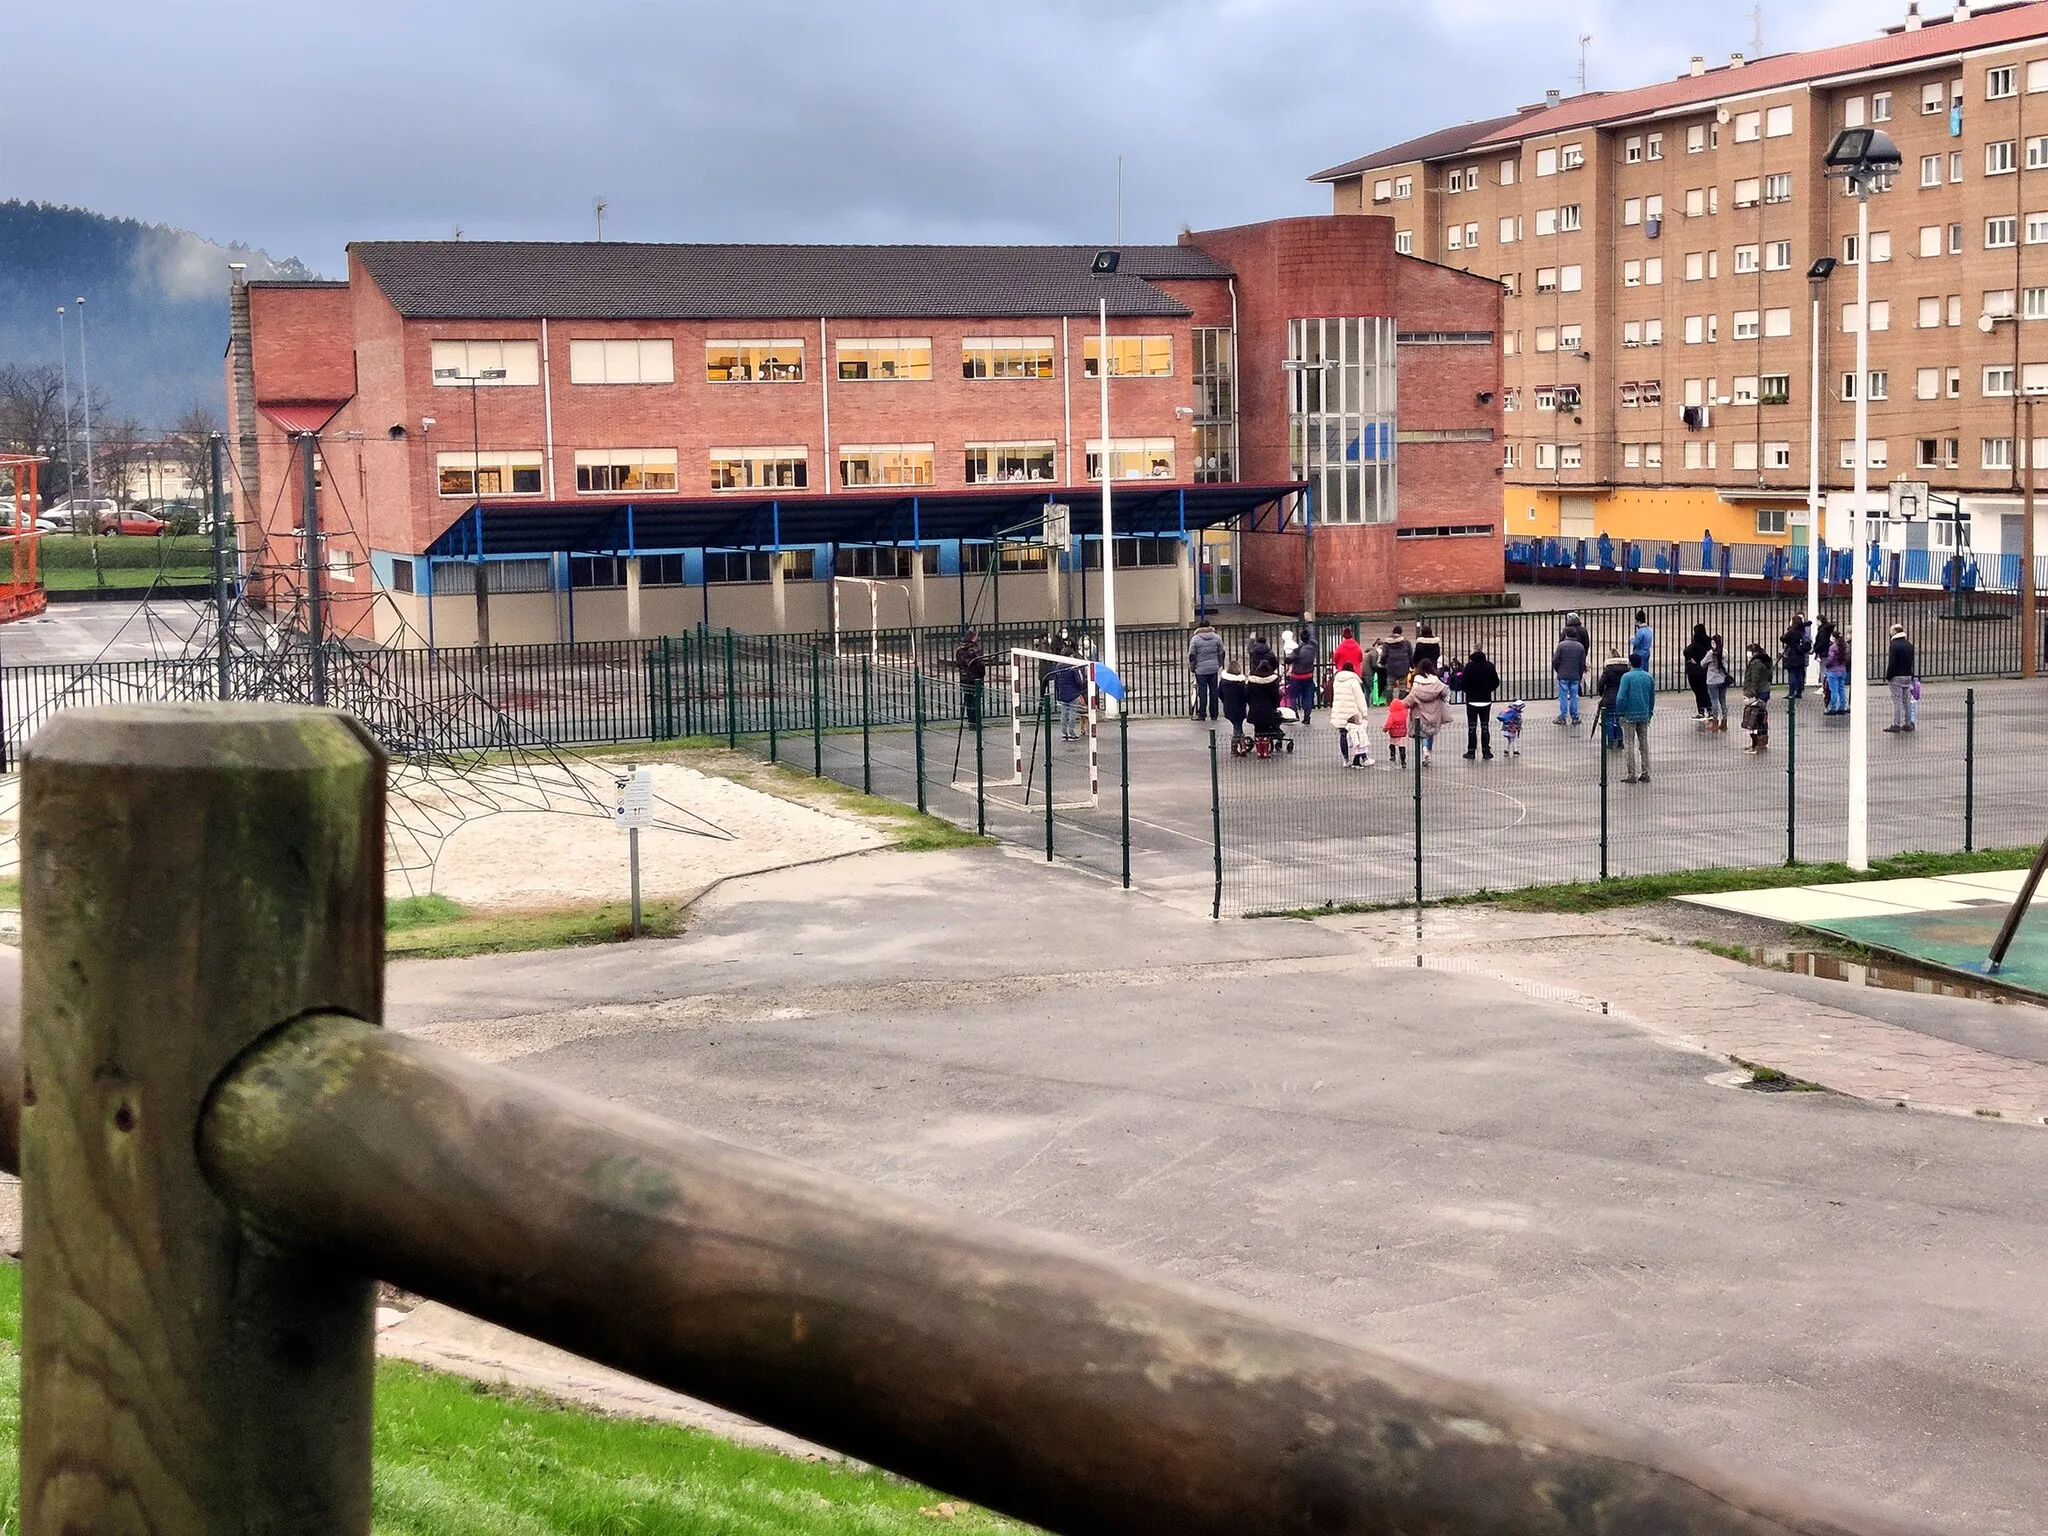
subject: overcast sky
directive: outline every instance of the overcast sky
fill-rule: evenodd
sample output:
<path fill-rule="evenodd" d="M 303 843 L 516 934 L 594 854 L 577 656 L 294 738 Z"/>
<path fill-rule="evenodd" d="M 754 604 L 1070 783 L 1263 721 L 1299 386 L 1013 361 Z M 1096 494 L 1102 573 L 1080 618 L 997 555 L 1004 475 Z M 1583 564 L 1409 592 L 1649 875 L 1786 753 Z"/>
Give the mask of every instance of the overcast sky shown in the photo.
<path fill-rule="evenodd" d="M 326 0 L 73 0 L 0 3 L 0 56 L 11 60 L 0 100 L 0 197 L 60 202 L 184 227 L 340 272 L 346 242 L 369 237 L 586 238 L 595 198 L 608 199 L 607 238 L 649 240 L 1107 240 L 1114 229 L 1117 155 L 1125 159 L 1124 236 L 1131 242 L 1172 240 L 1177 231 L 1327 209 L 1306 174 L 1453 121 L 1492 115 L 1577 84 L 1579 34 L 1591 33 L 1586 77 L 1593 90 L 1622 88 L 1681 73 L 1690 55 L 1749 51 L 1755 23 L 1745 0 L 949 0 Z M 1765 0 L 1764 37 L 1769 52 L 1861 38 L 1903 13 L 1904 0 Z"/>

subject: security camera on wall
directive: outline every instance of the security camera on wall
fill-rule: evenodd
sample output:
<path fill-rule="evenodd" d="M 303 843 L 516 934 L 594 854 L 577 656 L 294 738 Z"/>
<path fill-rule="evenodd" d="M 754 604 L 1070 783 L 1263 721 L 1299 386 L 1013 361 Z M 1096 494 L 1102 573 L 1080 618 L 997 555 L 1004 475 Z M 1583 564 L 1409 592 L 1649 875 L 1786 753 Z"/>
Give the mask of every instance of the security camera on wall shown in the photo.
<path fill-rule="evenodd" d="M 429 433 L 436 423 L 436 419 L 429 416 L 423 416 L 421 419 L 421 427 L 423 434 Z"/>

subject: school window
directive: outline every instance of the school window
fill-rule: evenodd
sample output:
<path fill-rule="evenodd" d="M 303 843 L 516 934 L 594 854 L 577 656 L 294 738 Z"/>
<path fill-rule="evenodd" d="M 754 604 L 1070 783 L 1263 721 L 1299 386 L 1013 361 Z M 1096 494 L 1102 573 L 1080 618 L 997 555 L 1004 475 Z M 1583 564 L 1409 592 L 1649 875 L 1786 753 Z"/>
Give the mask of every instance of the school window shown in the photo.
<path fill-rule="evenodd" d="M 1754 471 L 1758 468 L 1759 454 L 1759 445 L 1754 441 L 1739 441 L 1731 444 L 1731 468 L 1738 471 Z"/>
<path fill-rule="evenodd" d="M 1535 161 L 1535 175 L 1540 178 L 1556 175 L 1558 165 L 1558 156 L 1555 147 L 1537 150 Z"/>
<path fill-rule="evenodd" d="M 1663 159 L 1663 135 L 1659 133 L 1654 133 L 1647 136 L 1645 144 L 1645 159 L 1651 161 L 1657 161 Z"/>
<path fill-rule="evenodd" d="M 1792 178 L 1790 173 L 1776 173 L 1765 178 L 1764 201 L 1768 204 L 1780 204 L 1790 202 L 1792 195 Z"/>
<path fill-rule="evenodd" d="M 1943 232 L 1941 226 L 1927 226 L 1921 228 L 1919 234 L 1919 255 L 1923 258 L 1938 258 L 1943 252 Z"/>
<path fill-rule="evenodd" d="M 574 589 L 614 589 L 626 586 L 628 556 L 573 556 L 570 562 L 570 586 Z M 685 584 L 685 557 L 680 554 L 639 556 L 641 586 L 680 586 Z M 707 571 L 713 557 L 706 556 Z M 502 590 L 494 579 L 493 590 Z"/>
<path fill-rule="evenodd" d="M 2009 437 L 1996 438 L 1981 439 L 1981 467 L 1985 469 L 2000 469 L 2009 470 L 2012 466 L 2013 439 Z"/>
<path fill-rule="evenodd" d="M 674 493 L 678 488 L 677 452 L 673 449 L 648 449 L 578 450 L 575 454 L 576 489 L 580 493 L 602 493 L 636 491 Z"/>
<path fill-rule="evenodd" d="M 1553 208 L 1538 209 L 1535 215 L 1535 233 L 1537 237 L 1554 236 L 1557 232 L 1557 210 Z"/>
<path fill-rule="evenodd" d="M 804 343 L 798 339 L 708 341 L 705 345 L 707 382 L 802 382 L 804 377 Z"/>
<path fill-rule="evenodd" d="M 480 388 L 539 385 L 538 341 L 504 340 L 436 340 L 431 345 L 432 382 L 439 387 Z"/>
<path fill-rule="evenodd" d="M 512 451 L 454 452 L 437 454 L 438 495 L 445 497 L 540 495 L 543 491 L 543 461 L 540 451 Z"/>
<path fill-rule="evenodd" d="M 1053 480 L 1056 446 L 1052 441 L 1039 442 L 1001 442 L 969 443 L 965 445 L 965 479 L 970 484 Z"/>
<path fill-rule="evenodd" d="M 834 552 L 833 570 L 835 575 L 876 580 L 909 580 L 915 567 L 921 566 L 925 575 L 937 574 L 937 548 L 927 547 L 917 550 L 891 546 L 841 547 Z M 1011 568 L 1006 560 L 1004 569 Z"/>
<path fill-rule="evenodd" d="M 837 378 L 844 382 L 887 381 L 929 381 L 932 377 L 932 344 L 930 338 L 861 338 L 840 340 L 836 344 Z"/>
<path fill-rule="evenodd" d="M 1581 219 L 1581 206 L 1577 204 L 1562 205 L 1558 210 L 1558 224 L 1560 232 L 1570 232 L 1579 230 L 1582 226 Z"/>
<path fill-rule="evenodd" d="M 1784 405 L 1790 403 L 1790 375 L 1785 373 L 1759 376 L 1758 385 L 1758 403 L 1766 405 Z"/>
<path fill-rule="evenodd" d="M 1920 184 L 1922 188 L 1938 187 L 1943 180 L 1942 165 L 1942 156 L 1938 155 L 1922 155 L 1920 163 Z"/>
<path fill-rule="evenodd" d="M 1562 147 L 1559 152 L 1559 169 L 1566 170 L 1581 168 L 1585 162 L 1584 150 L 1582 144 L 1569 144 Z"/>
<path fill-rule="evenodd" d="M 1989 365 L 1982 368 L 1981 393 L 1987 397 L 2010 397 L 2014 391 L 2014 369 L 2009 365 Z"/>
<path fill-rule="evenodd" d="M 1764 466 L 1768 469 L 1786 469 L 1791 467 L 1791 445 L 1789 441 L 1769 441 L 1764 444 Z M 1780 523 L 1775 529 L 1765 530 L 1760 527 L 1760 531 L 1783 532 L 1783 513 L 1776 514 Z"/>
<path fill-rule="evenodd" d="M 1413 244 L 1413 235 L 1411 230 L 1401 230 L 1396 232 L 1394 244 L 1396 252 L 1400 254 L 1412 254 Z"/>
<path fill-rule="evenodd" d="M 1760 320 L 1759 313 L 1755 311 L 1736 311 L 1733 316 L 1733 335 L 1736 340 L 1758 339 L 1760 335 Z"/>
<path fill-rule="evenodd" d="M 971 380 L 1011 379 L 1051 379 L 1054 375 L 1055 340 L 1051 336 L 1041 337 L 966 337 L 962 343 L 962 377 Z"/>
<path fill-rule="evenodd" d="M 674 343 L 668 339 L 571 339 L 570 344 L 570 380 L 572 384 L 669 384 L 674 382 Z"/>
<path fill-rule="evenodd" d="M 1168 376 L 1172 374 L 1172 343 L 1170 335 L 1121 336 L 1113 335 L 1109 338 L 1111 377 Z M 1101 338 L 1098 334 L 1083 338 L 1083 376 L 1089 378 L 1099 378 Z"/>
<path fill-rule="evenodd" d="M 808 487 L 808 449 L 800 446 L 749 448 L 712 448 L 709 453 L 710 487 L 715 492 L 752 489 L 803 489 Z"/>
<path fill-rule="evenodd" d="M 1792 266 L 1793 252 L 1792 241 L 1774 241 L 1766 244 L 1764 248 L 1764 267 L 1766 271 L 1780 271 L 1787 270 Z"/>
<path fill-rule="evenodd" d="M 873 486 L 932 485 L 935 477 L 935 449 L 933 444 L 841 445 L 837 451 L 841 484 L 849 490 Z"/>
<path fill-rule="evenodd" d="M 1916 371 L 1915 398 L 1921 400 L 1934 400 L 1941 397 L 1941 370 L 1936 367 L 1922 367 Z"/>
<path fill-rule="evenodd" d="M 1170 438 L 1150 439 L 1110 439 L 1108 451 L 1111 479 L 1116 480 L 1147 479 L 1172 480 L 1174 467 L 1174 441 Z M 1092 439 L 1085 444 L 1087 478 L 1091 481 L 1101 480 L 1102 440 Z"/>
<path fill-rule="evenodd" d="M 1985 172 L 1987 176 L 2010 174 L 2015 171 L 2015 142 L 2010 140 L 1988 142 L 1985 147 Z"/>
<path fill-rule="evenodd" d="M 1760 264 L 1760 248 L 1757 244 L 1735 246 L 1733 256 L 1733 271 L 1739 275 L 1757 272 Z"/>
<path fill-rule="evenodd" d="M 702 559 L 705 585 L 765 584 L 772 581 L 777 558 L 775 551 L 738 550 L 734 551 L 707 551 Z M 642 585 L 682 585 L 681 556 L 642 557 Z M 779 556 L 784 580 L 815 580 L 815 550 L 783 550 Z M 675 573 L 674 581 L 650 580 L 650 574 L 664 577 Z M 622 580 L 605 585 L 622 585 Z"/>
<path fill-rule="evenodd" d="M 1986 73 L 1986 99 L 2003 99 L 2016 95 L 2016 72 L 2014 66 L 2001 66 L 1988 69 Z"/>

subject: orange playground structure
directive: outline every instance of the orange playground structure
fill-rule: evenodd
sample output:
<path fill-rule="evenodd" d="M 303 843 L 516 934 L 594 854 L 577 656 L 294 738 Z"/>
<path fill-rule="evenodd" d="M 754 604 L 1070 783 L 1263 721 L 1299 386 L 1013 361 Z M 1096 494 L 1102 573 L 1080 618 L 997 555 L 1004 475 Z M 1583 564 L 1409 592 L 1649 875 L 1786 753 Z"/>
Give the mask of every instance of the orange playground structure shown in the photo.
<path fill-rule="evenodd" d="M 48 599 L 38 576 L 38 546 L 41 535 L 34 527 L 39 505 L 37 492 L 39 460 L 31 456 L 0 454 L 0 542 L 6 546 L 6 555 L 0 561 L 0 623 L 43 613 Z"/>

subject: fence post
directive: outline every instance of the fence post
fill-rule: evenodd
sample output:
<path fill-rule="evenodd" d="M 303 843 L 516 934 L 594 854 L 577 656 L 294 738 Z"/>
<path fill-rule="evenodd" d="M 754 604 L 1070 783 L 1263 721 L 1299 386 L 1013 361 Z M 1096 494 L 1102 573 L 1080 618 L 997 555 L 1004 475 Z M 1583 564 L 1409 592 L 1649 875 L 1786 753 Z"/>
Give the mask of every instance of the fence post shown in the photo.
<path fill-rule="evenodd" d="M 974 723 L 976 749 L 975 754 L 975 771 L 977 835 L 986 837 L 983 742 L 984 723 L 980 697 L 980 684 L 973 684 L 976 693 Z"/>
<path fill-rule="evenodd" d="M 1214 854 L 1214 867 L 1212 905 L 1212 920 L 1220 920 L 1223 879 L 1223 848 L 1220 806 L 1220 778 L 1218 762 L 1218 742 L 1216 729 L 1209 729 L 1209 758 L 1212 798 L 1212 839 Z"/>
<path fill-rule="evenodd" d="M 1419 911 L 1424 899 L 1424 861 L 1423 840 L 1424 832 L 1423 787 L 1424 741 L 1417 723 L 1409 739 L 1412 745 L 1414 762 L 1413 805 L 1414 881 L 1414 902 Z M 1411 723 L 1416 718 L 1411 713 Z"/>
<path fill-rule="evenodd" d="M 1593 734 L 1599 758 L 1599 880 L 1609 879 L 1609 758 L 1611 754 L 1606 745 L 1603 708 L 1596 708 Z"/>
<path fill-rule="evenodd" d="M 778 727 L 779 699 L 777 669 L 777 636 L 771 632 L 766 638 L 766 660 L 768 703 L 769 762 L 774 763 L 779 762 L 779 742 Z"/>
<path fill-rule="evenodd" d="M 179 705 L 66 710 L 38 732 L 24 762 L 23 1148 L 25 1234 L 20 1506 L 25 1530 L 369 1531 L 374 1286 L 331 1259 L 254 1238 L 207 1185 L 196 1133 L 210 1086 L 242 1051 L 311 1007 L 338 1008 L 374 1021 L 382 1010 L 384 758 L 361 728 L 336 714 L 279 707 Z"/>
<path fill-rule="evenodd" d="M 1041 688 L 1041 734 L 1045 749 L 1044 805 L 1045 809 L 1045 853 L 1048 863 L 1054 859 L 1054 806 L 1053 789 L 1054 751 L 1051 733 L 1052 723 L 1050 690 Z"/>
<path fill-rule="evenodd" d="M 870 704 L 871 690 L 871 658 L 864 654 L 860 661 L 860 686 L 863 792 L 872 794 L 871 731 L 871 713 Z"/>
<path fill-rule="evenodd" d="M 1129 710 L 1120 708 L 1118 714 L 1120 733 L 1120 770 L 1122 870 L 1122 887 L 1127 890 L 1131 888 L 1128 746 Z"/>
<path fill-rule="evenodd" d="M 1796 847 L 1796 799 L 1797 785 L 1796 770 L 1797 748 L 1797 702 L 1788 691 L 1786 699 L 1787 741 L 1786 768 L 1787 789 L 1786 862 L 1788 866 L 1797 864 Z"/>
<path fill-rule="evenodd" d="M 1974 750 L 1975 726 L 1974 687 L 1966 688 L 1964 811 L 1964 852 L 1974 852 Z"/>
<path fill-rule="evenodd" d="M 814 777 L 822 778 L 822 707 L 821 653 L 817 645 L 813 643 L 811 650 L 811 720 L 814 766 Z"/>
<path fill-rule="evenodd" d="M 927 810 L 925 743 L 924 727 L 925 718 L 921 668 L 914 660 L 913 683 L 914 744 L 916 776 L 916 806 L 921 813 Z"/>
<path fill-rule="evenodd" d="M 726 731 L 729 749 L 736 750 L 738 730 L 737 695 L 735 667 L 735 642 L 734 631 L 728 626 L 724 632 L 724 647 L 726 714 Z"/>

